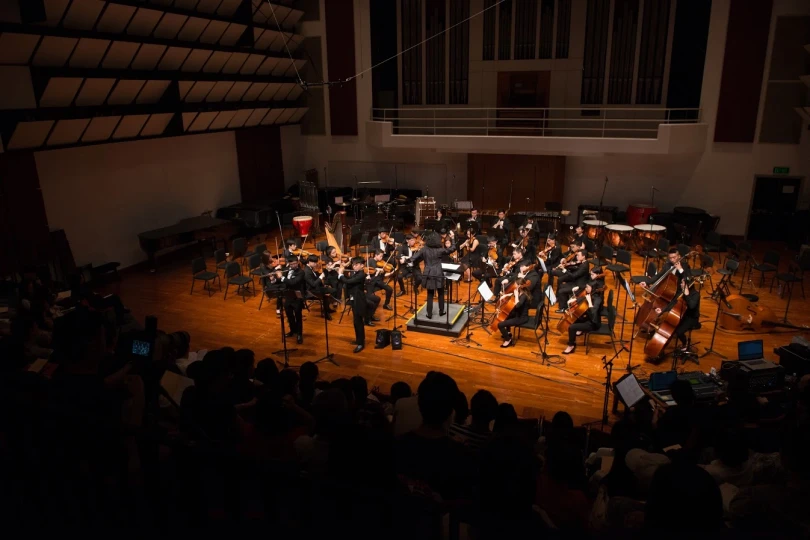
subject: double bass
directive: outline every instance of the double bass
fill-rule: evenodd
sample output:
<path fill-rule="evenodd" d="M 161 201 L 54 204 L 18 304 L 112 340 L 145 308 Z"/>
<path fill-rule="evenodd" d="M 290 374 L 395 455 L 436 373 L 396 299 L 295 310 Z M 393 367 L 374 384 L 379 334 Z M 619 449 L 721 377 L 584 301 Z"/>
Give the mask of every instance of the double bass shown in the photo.
<path fill-rule="evenodd" d="M 645 345 L 644 354 L 649 358 L 658 358 L 674 334 L 675 329 L 678 325 L 687 309 L 687 306 L 683 295 L 681 295 L 670 310 L 664 311 L 653 321 L 649 322 L 649 325 L 654 332 Z M 694 278 L 692 283 L 686 286 L 688 288 L 692 286 L 696 283 L 702 283 L 704 278 Z M 696 291 L 689 294 L 699 294 Z M 674 272 L 667 275 L 674 276 Z M 664 310 L 667 306 L 664 306 L 660 309 Z"/>
<path fill-rule="evenodd" d="M 497 309 L 489 328 L 493 333 L 498 332 L 498 323 L 508 319 L 512 310 L 516 304 L 514 293 L 516 289 L 527 290 L 532 287 L 531 280 L 526 280 L 523 278 L 518 278 L 506 287 L 501 296 L 497 302 Z M 527 274 L 534 269 L 535 265 L 531 265 L 526 272 Z"/>
<path fill-rule="evenodd" d="M 677 269 L 673 266 L 670 270 L 655 282 L 646 288 L 644 294 L 644 303 L 637 310 L 635 321 L 639 327 L 639 331 L 646 332 L 651 332 L 652 330 L 650 323 L 655 317 L 656 313 L 656 309 L 664 310 L 679 292 L 679 279 L 675 274 Z M 693 251 L 677 259 L 679 261 L 694 255 Z"/>
<path fill-rule="evenodd" d="M 808 331 L 808 326 L 800 326 L 778 322 L 777 318 L 771 309 L 765 306 L 755 303 L 740 295 L 729 295 L 720 301 L 719 325 L 729 331 L 739 331 L 770 332 L 773 328 L 782 327 Z"/>

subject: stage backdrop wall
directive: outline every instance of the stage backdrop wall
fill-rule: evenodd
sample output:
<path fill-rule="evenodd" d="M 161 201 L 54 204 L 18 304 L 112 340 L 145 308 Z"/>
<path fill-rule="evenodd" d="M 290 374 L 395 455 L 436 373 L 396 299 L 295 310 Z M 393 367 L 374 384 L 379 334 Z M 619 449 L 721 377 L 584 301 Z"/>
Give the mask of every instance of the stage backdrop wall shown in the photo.
<path fill-rule="evenodd" d="M 171 138 L 129 142 L 38 152 L 35 157 L 49 225 L 53 229 L 64 228 L 77 265 L 118 261 L 125 267 L 146 260 L 146 255 L 140 248 L 137 234 L 141 232 L 174 224 L 179 220 L 240 201 L 240 188 L 235 139 L 233 131 Z"/>

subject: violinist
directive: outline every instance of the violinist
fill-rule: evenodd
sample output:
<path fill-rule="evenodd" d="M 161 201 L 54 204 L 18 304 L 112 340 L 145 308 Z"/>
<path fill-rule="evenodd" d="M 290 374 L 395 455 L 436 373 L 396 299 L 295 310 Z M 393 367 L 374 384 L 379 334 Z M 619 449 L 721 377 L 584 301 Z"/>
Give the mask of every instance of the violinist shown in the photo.
<path fill-rule="evenodd" d="M 441 245 L 447 250 L 441 257 L 441 263 L 454 264 L 459 262 L 459 258 L 457 244 L 453 230 L 452 229 L 442 234 Z"/>
<path fill-rule="evenodd" d="M 659 315 L 672 309 L 681 298 L 685 304 L 686 308 L 679 322 L 674 331 L 674 335 L 678 343 L 683 343 L 683 346 L 678 349 L 682 352 L 688 352 L 688 339 L 686 335 L 689 331 L 699 326 L 700 310 L 700 293 L 690 290 L 693 281 L 691 276 L 687 275 L 679 280 L 680 286 L 680 294 L 677 294 L 664 309 L 656 308 L 655 311 Z"/>
<path fill-rule="evenodd" d="M 557 244 L 556 237 L 551 235 L 547 238 L 545 248 L 538 254 L 538 258 L 542 259 L 549 274 L 549 278 L 548 285 L 552 285 L 553 278 L 551 271 L 559 265 L 562 258 L 562 251 Z M 544 274 L 542 266 L 538 265 L 538 270 L 541 280 Z"/>
<path fill-rule="evenodd" d="M 285 248 L 283 252 L 282 256 L 289 261 L 295 256 L 295 252 L 297 252 L 297 245 L 295 239 L 289 237 L 285 242 Z"/>
<path fill-rule="evenodd" d="M 436 219 L 438 223 L 438 230 L 442 231 L 452 230 L 455 226 L 454 221 L 449 217 L 445 215 L 445 208 L 438 208 L 436 214 Z M 445 235 L 445 232 L 441 233 Z"/>
<path fill-rule="evenodd" d="M 663 276 L 670 272 L 674 271 L 677 275 L 679 282 L 686 277 L 691 276 L 691 271 L 687 262 L 680 254 L 677 248 L 670 248 L 667 255 L 667 262 L 663 265 L 661 270 L 657 275 L 652 278 L 650 284 L 658 282 Z M 640 286 L 643 288 L 647 288 L 649 283 L 641 281 Z"/>
<path fill-rule="evenodd" d="M 343 284 L 341 280 L 339 280 L 337 269 L 340 263 L 340 260 L 337 254 L 337 248 L 330 246 L 322 255 L 321 257 L 323 273 L 325 273 L 324 284 L 334 289 L 336 294 L 335 298 L 339 300 L 342 296 L 343 288 Z"/>
<path fill-rule="evenodd" d="M 317 255 L 308 255 L 306 268 L 304 271 L 304 278 L 306 285 L 307 292 L 320 296 L 327 294 L 334 296 L 337 290 L 324 284 L 325 277 L 325 273 L 317 269 L 319 259 Z M 331 320 L 331 313 L 336 312 L 323 302 L 322 307 L 322 314 L 327 320 Z"/>
<path fill-rule="evenodd" d="M 582 224 L 577 224 L 574 233 L 574 237 L 571 242 L 571 244 L 576 245 L 580 249 L 585 249 L 585 241 L 586 237 L 585 234 L 585 230 Z"/>
<path fill-rule="evenodd" d="M 518 232 L 519 234 L 516 242 L 511 245 L 516 248 L 522 248 L 525 253 L 536 253 L 537 249 L 537 245 L 536 234 L 533 229 L 521 227 Z"/>
<path fill-rule="evenodd" d="M 605 285 L 603 279 L 599 278 L 601 274 L 601 268 L 595 266 L 590 273 L 591 280 L 585 286 L 585 297 L 579 301 L 589 302 L 589 307 L 585 314 L 575 323 L 571 324 L 568 329 L 568 345 L 562 354 L 570 354 L 574 352 L 576 347 L 575 337 L 585 332 L 590 332 L 597 330 L 601 327 L 601 313 L 603 305 L 603 295 L 602 291 Z"/>
<path fill-rule="evenodd" d="M 355 346 L 354 353 L 359 353 L 364 349 L 365 339 L 364 321 L 369 317 L 364 287 L 367 277 L 364 271 L 364 260 L 360 257 L 351 258 L 351 270 L 347 275 L 345 267 L 345 263 L 341 261 L 338 275 L 346 290 L 346 294 L 347 302 L 351 302 L 353 314 L 353 321 L 355 333 Z"/>
<path fill-rule="evenodd" d="M 380 229 L 377 236 L 372 239 L 368 246 L 370 250 L 375 252 L 378 250 L 382 250 L 387 255 L 391 253 L 395 248 L 394 240 L 389 236 L 388 231 L 384 229 Z"/>
<path fill-rule="evenodd" d="M 471 268 L 476 268 L 482 265 L 482 259 L 486 254 L 486 246 L 481 245 L 476 236 L 474 229 L 471 228 L 466 230 L 466 237 L 463 243 L 459 247 L 459 249 L 465 249 L 466 247 L 467 252 L 462 262 Z"/>
<path fill-rule="evenodd" d="M 384 281 L 393 274 L 393 270 L 386 273 L 385 268 L 386 262 L 384 258 L 386 253 L 381 250 L 377 250 L 369 262 L 368 266 L 372 269 L 373 272 L 367 284 L 367 289 L 370 294 L 374 295 L 378 289 L 385 291 L 385 301 L 382 309 L 391 311 L 390 301 L 393 294 L 393 288 Z"/>
<path fill-rule="evenodd" d="M 494 292 L 497 296 L 509 282 L 517 278 L 517 274 L 519 273 L 520 263 L 524 258 L 524 251 L 520 248 L 514 248 L 512 255 L 512 260 L 503 265 L 500 278 L 496 280 L 493 293 Z"/>
<path fill-rule="evenodd" d="M 502 255 L 498 240 L 494 235 L 487 238 L 487 253 L 482 258 L 483 265 L 473 271 L 472 276 L 481 281 L 486 281 L 491 287 L 490 279 L 496 276 L 505 263 L 509 261 Z"/>
<path fill-rule="evenodd" d="M 532 297 L 523 278 L 518 278 L 515 289 L 513 293 L 515 297 L 515 304 L 506 320 L 502 321 L 497 324 L 499 330 L 500 330 L 503 341 L 500 348 L 505 348 L 514 345 L 514 339 L 510 329 L 513 327 L 520 326 L 528 321 L 528 311 Z M 529 264 L 524 264 L 523 269 L 527 268 Z M 506 295 L 501 295 L 502 301 Z"/>
<path fill-rule="evenodd" d="M 588 279 L 588 270 L 589 266 L 585 258 L 585 252 L 579 249 L 574 256 L 574 264 L 562 270 L 556 295 L 557 295 L 559 308 L 556 313 L 564 313 L 568 300 L 573 293 L 575 287 L 580 287 L 584 286 Z"/>
<path fill-rule="evenodd" d="M 413 263 L 412 259 L 416 252 L 414 248 L 416 245 L 416 236 L 409 234 L 405 236 L 406 243 L 398 248 L 399 273 L 398 278 L 399 291 L 398 296 L 406 295 L 404 280 L 413 276 L 413 286 L 418 296 L 419 290 L 418 290 L 421 280 L 421 269 L 418 264 Z"/>
<path fill-rule="evenodd" d="M 287 260 L 288 264 L 286 270 L 277 270 L 274 276 L 270 277 L 271 282 L 274 282 L 281 290 L 292 291 L 300 291 L 304 295 L 306 286 L 303 271 L 299 266 L 299 258 L 292 254 Z M 286 337 L 296 337 L 298 345 L 303 343 L 302 330 L 302 320 L 303 298 L 297 298 L 287 299 L 285 303 L 285 311 L 288 321 L 290 331 L 286 335 Z"/>

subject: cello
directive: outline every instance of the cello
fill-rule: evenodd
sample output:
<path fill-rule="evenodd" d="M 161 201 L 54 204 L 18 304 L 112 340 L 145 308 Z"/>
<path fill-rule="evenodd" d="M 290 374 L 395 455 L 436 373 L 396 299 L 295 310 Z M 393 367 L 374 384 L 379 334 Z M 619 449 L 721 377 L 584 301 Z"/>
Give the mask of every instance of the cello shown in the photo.
<path fill-rule="evenodd" d="M 557 325 L 557 330 L 561 333 L 566 333 L 571 325 L 575 323 L 586 313 L 590 306 L 586 300 L 587 294 L 584 286 L 570 302 L 570 306 L 566 309 Z M 602 293 L 608 288 L 604 286 L 597 289 L 592 289 L 591 294 L 598 293 Z M 605 274 L 601 274 L 597 279 L 604 279 Z"/>
<path fill-rule="evenodd" d="M 660 356 L 663 350 L 674 334 L 675 329 L 686 311 L 687 307 L 683 293 L 672 308 L 657 315 L 656 320 L 648 323 L 654 332 L 645 345 L 644 351 L 647 358 L 656 358 Z M 693 282 L 685 284 L 685 288 L 689 288 L 695 283 L 702 283 L 704 279 L 696 278 L 691 281 Z M 665 310 L 667 305 L 659 309 Z M 674 277 L 674 273 L 667 274 Z M 698 294 L 696 291 L 689 294 Z"/>
<path fill-rule="evenodd" d="M 635 319 L 635 323 L 639 326 L 639 331 L 646 332 L 652 332 L 650 321 L 655 318 L 655 312 L 656 308 L 662 310 L 666 308 L 679 291 L 679 278 L 675 275 L 676 269 L 675 265 L 671 269 L 655 282 L 647 287 L 644 294 L 644 303 L 638 308 Z M 695 252 L 691 252 L 683 256 L 679 257 L 678 262 L 695 254 Z"/>
<path fill-rule="evenodd" d="M 770 308 L 751 301 L 741 295 L 730 295 L 721 300 L 720 304 L 719 325 L 727 330 L 741 332 L 745 331 L 764 332 L 770 332 L 773 328 L 782 327 L 803 330 L 810 330 L 808 326 L 799 326 L 778 322 L 777 318 Z"/>
<path fill-rule="evenodd" d="M 512 310 L 516 304 L 514 293 L 516 289 L 525 290 L 530 289 L 532 285 L 531 280 L 526 280 L 523 278 L 518 278 L 506 287 L 497 302 L 497 307 L 496 312 L 490 324 L 489 329 L 494 333 L 499 332 L 498 323 L 508 319 Z M 535 265 L 531 265 L 526 272 L 527 274 L 534 269 Z"/>

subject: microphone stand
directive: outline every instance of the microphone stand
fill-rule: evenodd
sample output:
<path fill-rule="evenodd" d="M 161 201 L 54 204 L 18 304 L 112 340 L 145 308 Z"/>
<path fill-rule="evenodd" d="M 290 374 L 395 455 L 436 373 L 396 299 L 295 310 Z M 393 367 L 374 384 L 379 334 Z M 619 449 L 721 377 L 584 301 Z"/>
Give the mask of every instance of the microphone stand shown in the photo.
<path fill-rule="evenodd" d="M 281 299 L 281 309 L 280 318 L 281 322 L 280 326 L 283 348 L 270 354 L 279 355 L 283 355 L 284 360 L 283 364 L 277 360 L 276 363 L 282 365 L 284 369 L 292 367 L 299 367 L 289 365 L 289 353 L 297 351 L 297 348 L 288 349 L 285 328 L 285 307 L 287 294 L 287 290 L 280 290 L 278 294 L 277 298 Z"/>
<path fill-rule="evenodd" d="M 631 362 L 633 351 L 634 342 L 636 337 L 636 331 L 635 333 L 636 325 L 636 312 L 634 311 L 633 321 L 631 329 L 631 333 L 630 346 L 628 352 L 628 361 L 625 367 L 626 373 L 632 374 L 634 370 L 640 367 L 640 364 L 633 365 Z M 635 307 L 635 298 L 633 295 L 633 302 Z M 624 345 L 622 345 L 622 349 L 624 349 Z"/>
<path fill-rule="evenodd" d="M 606 360 L 606 355 L 602 357 L 603 368 L 606 372 L 605 383 L 605 389 L 601 425 L 601 429 L 604 429 L 605 425 L 608 424 L 608 414 L 609 398 L 611 390 L 612 380 L 613 361 L 619 356 L 623 349 L 619 349 L 610 360 Z"/>
<path fill-rule="evenodd" d="M 605 182 L 603 187 L 603 191 L 600 200 L 599 207 L 599 211 L 602 212 L 603 206 L 604 194 L 605 196 L 606 189 L 608 182 L 608 178 L 606 175 L 605 180 Z M 601 216 L 600 214 L 600 218 L 601 220 Z"/>
<path fill-rule="evenodd" d="M 547 350 L 549 343 L 548 337 L 550 320 L 549 321 L 549 316 L 551 305 L 550 298 L 547 306 L 546 303 L 546 299 L 548 299 L 548 293 L 551 286 L 547 286 L 547 289 L 543 292 L 541 304 L 537 308 L 546 312 L 544 318 L 541 310 L 541 323 L 545 324 L 543 331 L 543 344 L 539 346 L 539 351 L 532 351 L 532 353 L 541 357 L 541 365 L 557 365 L 566 363 L 565 357 L 558 355 L 548 355 Z M 556 359 L 556 361 L 551 360 Z"/>
<path fill-rule="evenodd" d="M 471 338 L 473 334 L 470 329 L 470 317 L 469 317 L 471 301 L 471 287 L 472 279 L 468 283 L 468 298 L 466 304 L 466 312 L 468 316 L 466 323 L 465 322 L 466 333 L 465 337 L 461 338 L 455 338 L 451 340 L 451 343 L 459 345 L 463 345 L 469 348 L 470 344 L 474 344 L 481 348 L 482 345 Z"/>
<path fill-rule="evenodd" d="M 318 360 L 314 361 L 315 364 L 319 363 L 325 360 L 330 362 L 336 366 L 340 365 L 334 360 L 334 354 L 330 352 L 329 348 L 328 325 L 328 319 L 324 315 L 324 334 L 326 342 L 326 355 Z M 319 296 L 322 303 L 322 308 L 325 312 L 329 297 L 330 299 L 332 295 L 325 293 Z"/>
<path fill-rule="evenodd" d="M 729 359 L 724 355 L 714 350 L 713 350 L 719 319 L 719 315 L 726 301 L 726 296 L 720 289 L 718 292 L 718 304 L 710 346 L 707 348 L 704 347 L 705 352 L 698 358 L 702 358 L 711 354 L 714 354 L 725 360 Z"/>

